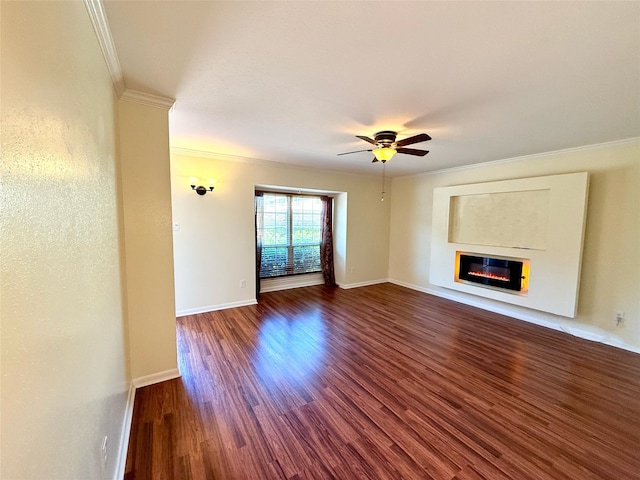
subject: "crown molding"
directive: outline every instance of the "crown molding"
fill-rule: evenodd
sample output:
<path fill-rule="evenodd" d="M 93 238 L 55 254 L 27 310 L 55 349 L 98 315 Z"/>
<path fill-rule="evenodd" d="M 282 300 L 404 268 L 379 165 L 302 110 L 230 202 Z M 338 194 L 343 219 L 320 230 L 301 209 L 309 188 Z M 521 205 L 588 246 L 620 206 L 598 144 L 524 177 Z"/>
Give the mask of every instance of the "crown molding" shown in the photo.
<path fill-rule="evenodd" d="M 185 147 L 169 147 L 172 154 L 194 157 L 205 158 L 226 161 L 246 163 L 269 166 L 276 166 L 308 170 L 313 169 L 318 170 L 314 167 L 293 164 L 251 157 L 220 153 L 204 150 L 184 148 Z"/>
<path fill-rule="evenodd" d="M 126 88 L 123 74 L 111 33 L 106 15 L 103 7 L 102 0 L 83 0 L 88 13 L 109 71 L 118 98 L 122 95 Z"/>
<path fill-rule="evenodd" d="M 404 178 L 420 177 L 434 175 L 444 174 L 467 170 L 523 161 L 546 157 L 561 154 L 568 154 L 577 152 L 590 150 L 618 145 L 630 144 L 640 142 L 640 137 L 634 137 L 625 139 L 588 145 L 533 154 L 510 158 L 459 166 L 436 170 L 415 174 L 394 177 L 395 179 Z"/>
<path fill-rule="evenodd" d="M 379 177 L 378 173 L 374 174 L 335 170 L 322 170 L 320 167 L 281 162 L 250 157 L 219 153 L 210 151 L 171 146 L 169 151 L 173 155 L 179 155 L 191 157 L 204 158 L 226 161 L 245 163 L 274 167 L 279 167 L 309 171 L 317 171 L 321 170 L 326 173 L 332 173 L 342 175 L 358 177 Z"/>
<path fill-rule="evenodd" d="M 170 110 L 175 102 L 174 99 L 163 97 L 129 89 L 126 88 L 123 72 L 121 67 L 104 8 L 102 0 L 83 0 L 95 32 L 115 89 L 117 95 L 120 99 L 166 110 Z"/>
<path fill-rule="evenodd" d="M 170 110 L 176 101 L 170 98 L 155 95 L 139 91 L 129 89 L 125 89 L 123 93 L 120 95 L 120 99 L 131 102 L 166 110 Z"/>
<path fill-rule="evenodd" d="M 249 163 L 270 164 L 275 163 L 269 161 L 260 159 L 235 155 L 214 152 L 210 151 L 180 147 L 172 147 L 170 149 L 171 153 L 178 155 L 221 160 Z"/>

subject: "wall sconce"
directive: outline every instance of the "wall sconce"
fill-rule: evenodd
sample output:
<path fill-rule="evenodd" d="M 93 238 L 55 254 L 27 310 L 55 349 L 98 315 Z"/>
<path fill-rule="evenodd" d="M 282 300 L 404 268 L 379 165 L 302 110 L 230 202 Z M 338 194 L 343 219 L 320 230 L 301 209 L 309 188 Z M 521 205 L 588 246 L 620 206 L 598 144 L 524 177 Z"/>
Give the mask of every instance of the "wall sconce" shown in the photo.
<path fill-rule="evenodd" d="M 199 195 L 204 195 L 208 192 L 206 191 L 213 191 L 214 189 L 214 187 L 212 186 L 208 187 L 210 188 L 208 189 L 203 186 L 199 186 L 191 185 L 192 190 L 193 190 Z"/>
<path fill-rule="evenodd" d="M 208 191 L 212 191 L 214 190 L 213 181 L 210 181 L 210 186 L 207 188 L 201 185 L 200 186 L 196 186 L 197 179 L 193 177 L 191 179 L 190 177 L 191 185 L 191 189 L 195 191 L 198 195 L 202 196 L 206 194 Z"/>

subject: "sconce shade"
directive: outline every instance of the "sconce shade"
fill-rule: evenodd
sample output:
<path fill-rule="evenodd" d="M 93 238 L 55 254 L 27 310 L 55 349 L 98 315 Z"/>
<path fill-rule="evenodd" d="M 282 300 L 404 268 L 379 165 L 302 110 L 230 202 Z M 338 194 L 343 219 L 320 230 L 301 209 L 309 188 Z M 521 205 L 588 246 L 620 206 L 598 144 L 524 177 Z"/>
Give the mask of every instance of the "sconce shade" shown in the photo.
<path fill-rule="evenodd" d="M 371 150 L 377 160 L 383 162 L 383 163 L 391 159 L 395 155 L 396 151 L 395 149 L 388 147 L 382 147 Z"/>

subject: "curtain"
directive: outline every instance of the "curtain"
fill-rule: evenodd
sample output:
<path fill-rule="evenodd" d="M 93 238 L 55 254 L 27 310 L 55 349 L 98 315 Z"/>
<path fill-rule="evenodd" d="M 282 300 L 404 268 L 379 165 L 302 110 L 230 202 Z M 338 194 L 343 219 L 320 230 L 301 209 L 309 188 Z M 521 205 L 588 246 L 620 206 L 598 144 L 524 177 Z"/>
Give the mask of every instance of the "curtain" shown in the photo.
<path fill-rule="evenodd" d="M 334 262 L 333 253 L 332 215 L 333 207 L 333 197 L 323 196 L 321 198 L 323 207 L 322 210 L 322 242 L 320 248 L 320 262 L 325 284 L 328 286 L 335 286 Z"/>
<path fill-rule="evenodd" d="M 260 272 L 262 257 L 262 241 L 263 219 L 264 210 L 263 207 L 263 191 L 255 191 L 255 226 L 256 256 L 255 274 L 256 294 L 256 301 L 259 297 L 260 291 Z"/>

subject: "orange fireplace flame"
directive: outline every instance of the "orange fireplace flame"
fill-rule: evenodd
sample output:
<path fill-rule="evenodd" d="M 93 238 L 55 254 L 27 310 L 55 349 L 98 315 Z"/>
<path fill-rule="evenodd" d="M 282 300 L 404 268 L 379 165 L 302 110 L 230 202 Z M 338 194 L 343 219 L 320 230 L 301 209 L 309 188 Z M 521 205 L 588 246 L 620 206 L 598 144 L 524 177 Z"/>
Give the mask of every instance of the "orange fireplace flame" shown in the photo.
<path fill-rule="evenodd" d="M 473 276 L 485 278 L 507 282 L 509 282 L 511 278 L 504 276 L 495 274 L 487 272 L 477 271 L 469 271 L 468 274 Z"/>

